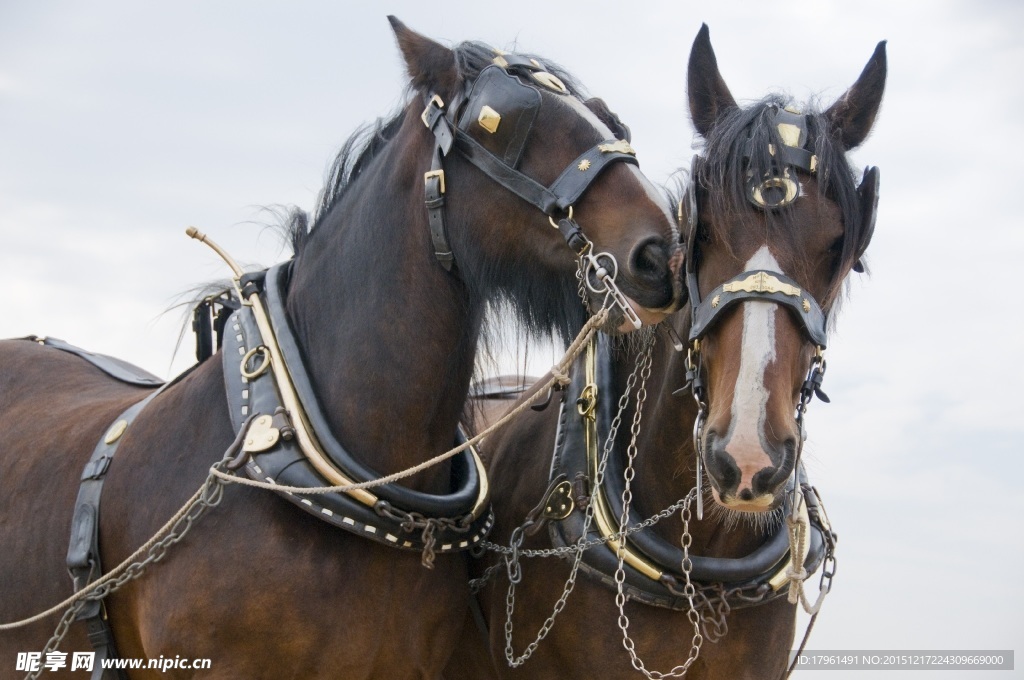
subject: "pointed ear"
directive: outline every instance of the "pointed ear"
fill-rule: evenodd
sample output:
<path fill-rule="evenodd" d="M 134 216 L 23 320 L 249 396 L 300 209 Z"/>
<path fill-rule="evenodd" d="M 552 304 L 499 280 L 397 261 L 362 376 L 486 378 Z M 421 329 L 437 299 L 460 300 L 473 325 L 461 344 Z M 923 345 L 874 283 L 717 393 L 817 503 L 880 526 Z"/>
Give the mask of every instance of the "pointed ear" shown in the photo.
<path fill-rule="evenodd" d="M 706 138 L 717 119 L 726 109 L 738 106 L 725 83 L 719 71 L 716 58 L 710 42 L 708 25 L 703 24 L 692 46 L 688 64 L 687 85 L 690 111 L 695 128 L 700 135 Z"/>
<path fill-rule="evenodd" d="M 413 31 L 394 16 L 389 15 L 388 19 L 393 29 L 400 49 L 405 60 L 408 73 L 413 87 L 427 94 L 439 94 L 447 103 L 455 93 L 459 80 L 454 54 L 451 50 Z"/>
<path fill-rule="evenodd" d="M 886 41 L 880 41 L 873 54 L 855 84 L 825 112 L 825 116 L 840 140 L 844 148 L 848 150 L 859 146 L 866 138 L 870 132 L 881 104 L 887 72 Z"/>

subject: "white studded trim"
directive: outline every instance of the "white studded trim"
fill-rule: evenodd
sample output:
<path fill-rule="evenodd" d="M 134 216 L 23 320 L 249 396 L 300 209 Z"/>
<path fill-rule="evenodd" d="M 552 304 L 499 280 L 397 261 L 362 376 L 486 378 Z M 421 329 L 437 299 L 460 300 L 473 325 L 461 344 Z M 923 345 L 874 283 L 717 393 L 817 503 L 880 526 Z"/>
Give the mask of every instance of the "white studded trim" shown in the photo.
<path fill-rule="evenodd" d="M 332 516 L 335 514 L 330 509 L 324 508 L 320 508 L 320 511 L 324 514 L 328 516 Z"/>

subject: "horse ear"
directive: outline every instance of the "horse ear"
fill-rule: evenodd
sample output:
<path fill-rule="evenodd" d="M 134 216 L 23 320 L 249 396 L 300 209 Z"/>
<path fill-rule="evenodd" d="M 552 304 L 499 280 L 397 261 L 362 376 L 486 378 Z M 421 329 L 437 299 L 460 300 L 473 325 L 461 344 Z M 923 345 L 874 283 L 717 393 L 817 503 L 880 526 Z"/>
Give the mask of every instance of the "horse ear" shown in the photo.
<path fill-rule="evenodd" d="M 864 273 L 866 269 L 863 258 L 874 232 L 876 220 L 879 195 L 880 175 L 877 167 L 867 167 L 864 172 L 862 181 L 857 191 L 859 198 L 863 223 L 856 250 L 853 270 L 859 273 Z"/>
<path fill-rule="evenodd" d="M 711 45 L 708 26 L 703 24 L 692 46 L 688 64 L 687 83 L 689 106 L 695 128 L 700 135 L 706 138 L 716 121 L 726 109 L 738 106 L 718 70 L 717 60 Z"/>
<path fill-rule="evenodd" d="M 610 129 L 617 139 L 621 139 L 628 142 L 631 141 L 631 131 L 608 106 L 604 100 L 600 98 L 590 98 L 583 103 Z"/>
<path fill-rule="evenodd" d="M 839 138 L 844 148 L 848 150 L 859 146 L 869 134 L 881 104 L 887 72 L 886 41 L 880 41 L 873 54 L 855 84 L 826 111 L 824 115 Z"/>
<path fill-rule="evenodd" d="M 454 95 L 459 79 L 454 53 L 450 49 L 419 34 L 409 28 L 394 16 L 389 15 L 388 19 L 394 31 L 399 47 L 406 62 L 407 70 L 413 87 L 429 94 L 439 94 L 446 102 Z"/>

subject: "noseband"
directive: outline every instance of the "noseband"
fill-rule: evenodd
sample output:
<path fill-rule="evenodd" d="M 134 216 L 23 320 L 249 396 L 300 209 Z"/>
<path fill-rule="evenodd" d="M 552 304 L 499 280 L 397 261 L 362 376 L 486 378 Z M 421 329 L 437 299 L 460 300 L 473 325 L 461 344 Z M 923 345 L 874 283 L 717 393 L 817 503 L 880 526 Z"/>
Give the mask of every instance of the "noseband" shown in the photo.
<path fill-rule="evenodd" d="M 615 162 L 638 163 L 627 138 L 607 140 L 592 147 L 570 163 L 550 186 L 544 186 L 517 169 L 542 100 L 540 87 L 560 95 L 573 96 L 559 79 L 546 71 L 534 60 L 511 54 L 499 54 L 492 64 L 482 69 L 468 93 L 458 95 L 447 107 L 438 94 L 431 94 L 420 118 L 435 137 L 431 169 L 424 174 L 426 204 L 435 256 L 445 269 L 451 271 L 454 262 L 444 218 L 446 184 L 443 160 L 453 148 L 491 179 L 543 212 L 579 258 L 589 255 L 588 264 L 616 299 L 621 297 L 612 281 L 617 265 L 609 253 L 590 254 L 592 245 L 573 218 L 572 207 L 605 168 Z M 485 144 L 478 142 L 469 132 L 486 133 Z M 635 314 L 626 303 L 622 311 L 633 321 Z"/>

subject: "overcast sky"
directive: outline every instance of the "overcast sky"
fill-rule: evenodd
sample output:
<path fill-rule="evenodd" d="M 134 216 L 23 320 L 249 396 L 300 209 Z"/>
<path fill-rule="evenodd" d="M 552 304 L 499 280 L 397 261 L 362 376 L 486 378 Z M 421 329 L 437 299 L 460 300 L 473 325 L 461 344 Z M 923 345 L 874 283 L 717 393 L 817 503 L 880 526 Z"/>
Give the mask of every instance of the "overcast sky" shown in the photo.
<path fill-rule="evenodd" d="M 1020 526 L 1024 464 L 1021 274 L 1024 244 L 1020 222 L 1024 3 L 1008 0 L 725 3 L 576 1 L 551 3 L 397 2 L 350 7 L 345 2 L 138 2 L 103 0 L 88 2 L 0 2 L 0 337 L 49 334 L 169 376 L 188 365 L 192 341 L 171 361 L 182 316 L 165 311 L 184 290 L 227 273 L 210 251 L 183 236 L 188 224 L 206 231 L 242 261 L 270 264 L 286 257 L 266 223 L 266 205 L 313 206 L 331 158 L 354 128 L 400 105 L 404 88 L 402 66 L 385 15 L 393 12 L 411 27 L 446 43 L 474 39 L 542 54 L 563 64 L 631 126 L 642 169 L 658 183 L 689 163 L 694 137 L 685 107 L 685 63 L 700 23 L 707 22 L 722 72 L 736 98 L 752 100 L 776 89 L 828 103 L 852 84 L 880 39 L 888 39 L 889 82 L 875 133 L 853 156 L 855 164 L 881 167 L 882 189 L 877 232 L 868 253 L 873 276 L 856 278 L 829 350 L 828 406 L 816 401 L 808 417 L 810 469 L 839 533 L 839 574 L 809 647 L 816 649 L 1024 649 L 1024 533 Z"/>

